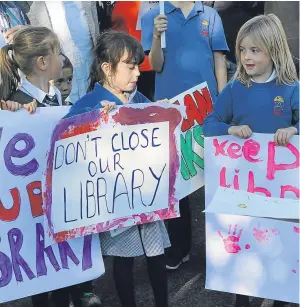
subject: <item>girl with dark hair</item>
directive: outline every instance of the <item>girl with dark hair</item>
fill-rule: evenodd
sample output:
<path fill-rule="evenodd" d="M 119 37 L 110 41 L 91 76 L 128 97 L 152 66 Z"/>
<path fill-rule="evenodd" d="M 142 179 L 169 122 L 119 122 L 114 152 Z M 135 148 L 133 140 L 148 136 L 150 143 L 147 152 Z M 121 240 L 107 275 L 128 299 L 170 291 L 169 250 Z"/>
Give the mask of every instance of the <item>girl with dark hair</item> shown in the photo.
<path fill-rule="evenodd" d="M 137 91 L 136 86 L 140 73 L 139 66 L 144 61 L 144 51 L 140 44 L 136 39 L 129 35 L 124 33 L 111 31 L 103 34 L 98 39 L 94 52 L 94 58 L 90 72 L 90 85 L 87 94 L 75 103 L 71 109 L 67 117 L 97 109 L 104 107 L 104 111 L 108 112 L 116 105 L 121 105 L 131 103 L 149 103 L 150 101 L 143 95 Z M 133 270 L 134 258 L 138 256 L 146 255 L 149 276 L 151 285 L 153 289 L 156 307 L 168 307 L 168 301 L 167 280 L 165 266 L 164 249 L 170 246 L 168 235 L 165 227 L 163 221 L 157 221 L 147 224 L 130 227 L 118 235 L 112 236 L 110 232 L 105 232 L 100 234 L 103 255 L 114 257 L 114 278 L 118 294 L 123 307 L 136 307 L 134 291 Z"/>

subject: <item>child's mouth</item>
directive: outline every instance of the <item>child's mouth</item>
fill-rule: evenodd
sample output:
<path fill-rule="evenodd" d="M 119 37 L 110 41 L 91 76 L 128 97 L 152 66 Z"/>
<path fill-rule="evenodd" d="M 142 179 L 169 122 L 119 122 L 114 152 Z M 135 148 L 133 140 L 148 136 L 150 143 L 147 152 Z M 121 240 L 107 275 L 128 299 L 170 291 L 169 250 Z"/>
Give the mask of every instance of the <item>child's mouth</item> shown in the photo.
<path fill-rule="evenodd" d="M 252 70 L 255 66 L 254 64 L 246 64 L 246 66 L 248 70 Z"/>

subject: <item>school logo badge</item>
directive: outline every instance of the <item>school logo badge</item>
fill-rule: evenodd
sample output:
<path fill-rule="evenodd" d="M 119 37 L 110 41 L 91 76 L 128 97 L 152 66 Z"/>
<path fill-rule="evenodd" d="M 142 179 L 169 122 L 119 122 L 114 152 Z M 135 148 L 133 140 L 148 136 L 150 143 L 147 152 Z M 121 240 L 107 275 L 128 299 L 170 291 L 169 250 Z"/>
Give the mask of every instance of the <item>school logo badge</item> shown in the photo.
<path fill-rule="evenodd" d="M 209 24 L 207 20 L 203 20 L 202 22 L 202 26 L 201 31 L 202 36 L 208 36 L 209 32 L 208 31 L 208 26 Z"/>
<path fill-rule="evenodd" d="M 281 96 L 276 96 L 274 99 L 273 103 L 274 113 L 275 115 L 279 116 L 283 114 L 284 110 L 284 98 Z"/>

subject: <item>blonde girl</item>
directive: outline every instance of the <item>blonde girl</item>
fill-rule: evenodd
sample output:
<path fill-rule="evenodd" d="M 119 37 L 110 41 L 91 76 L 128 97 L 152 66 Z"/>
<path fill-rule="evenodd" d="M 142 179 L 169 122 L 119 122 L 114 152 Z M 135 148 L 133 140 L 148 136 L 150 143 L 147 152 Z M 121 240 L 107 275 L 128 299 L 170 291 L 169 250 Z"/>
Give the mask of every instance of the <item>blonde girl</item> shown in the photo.
<path fill-rule="evenodd" d="M 214 110 L 205 120 L 203 130 L 205 136 L 233 135 L 245 139 L 250 137 L 253 133 L 265 133 L 274 134 L 274 142 L 279 146 L 286 146 L 292 136 L 299 133 L 299 84 L 296 71 L 283 27 L 277 16 L 273 14 L 269 14 L 255 17 L 244 24 L 238 34 L 236 44 L 236 54 L 238 66 L 237 71 L 233 79 L 220 94 L 214 106 Z M 235 307 L 250 307 L 249 297 L 237 295 Z M 275 301 L 273 306 L 279 307 L 284 306 L 284 302 Z"/>

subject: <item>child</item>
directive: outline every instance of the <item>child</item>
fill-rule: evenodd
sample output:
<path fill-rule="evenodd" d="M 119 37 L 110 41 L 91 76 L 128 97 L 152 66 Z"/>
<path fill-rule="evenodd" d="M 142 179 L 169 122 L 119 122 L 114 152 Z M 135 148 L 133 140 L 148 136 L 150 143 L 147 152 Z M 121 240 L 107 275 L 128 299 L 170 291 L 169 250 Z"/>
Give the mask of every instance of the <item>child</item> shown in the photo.
<path fill-rule="evenodd" d="M 119 32 L 106 32 L 99 37 L 94 52 L 94 58 L 90 72 L 90 80 L 89 93 L 83 97 L 73 105 L 68 116 L 71 116 L 92 110 L 102 108 L 102 101 L 111 101 L 103 106 L 107 112 L 115 105 L 121 105 L 131 103 L 145 103 L 150 102 L 148 99 L 136 90 L 136 84 L 140 74 L 138 65 L 142 63 L 144 59 L 144 53 L 142 48 L 138 41 L 130 35 Z M 168 303 L 167 281 L 165 269 L 164 249 L 170 245 L 166 229 L 162 221 L 159 221 L 139 226 L 133 226 L 116 236 L 112 237 L 109 231 L 100 234 L 103 255 L 114 256 L 114 278 L 117 290 L 123 307 L 136 307 L 134 292 L 133 270 L 134 258 L 145 254 L 148 265 L 148 272 L 151 284 L 153 289 L 155 301 L 157 307 L 167 307 Z"/>
<path fill-rule="evenodd" d="M 62 105 L 62 100 L 59 90 L 51 85 L 49 81 L 53 79 L 57 79 L 61 76 L 62 62 L 60 55 L 60 44 L 58 38 L 52 31 L 45 27 L 27 27 L 18 31 L 14 34 L 12 43 L 0 49 L 0 76 L 2 81 L 0 85 L 0 95 L 3 100 L 0 104 L 6 109 L 12 110 L 17 109 L 21 105 L 29 110 L 33 99 L 36 101 L 38 107 L 49 107 Z M 69 297 L 70 291 L 73 287 L 64 288 L 52 291 L 52 297 L 56 307 L 69 307 Z M 32 302 L 34 307 L 48 307 L 48 292 L 32 296 Z M 18 68 L 27 76 L 21 81 L 18 73 Z M 92 294 L 90 299 L 95 300 Z M 92 306 L 101 306 L 99 304 Z M 36 110 L 32 108 L 32 112 Z"/>
<path fill-rule="evenodd" d="M 281 22 L 274 14 L 255 17 L 244 24 L 238 34 L 236 44 L 236 52 L 238 67 L 232 82 L 227 85 L 219 96 L 214 106 L 214 111 L 205 119 L 203 130 L 204 136 L 232 135 L 242 138 L 249 138 L 252 133 L 268 133 L 275 134 L 274 141 L 278 146 L 286 146 L 292 136 L 299 133 L 299 84 L 296 71 Z M 249 306 L 249 297 L 237 294 L 236 307 Z M 283 302 L 275 301 L 273 306 L 284 306 Z"/>
<path fill-rule="evenodd" d="M 54 85 L 58 88 L 62 96 L 63 104 L 64 105 L 72 105 L 72 103 L 69 96 L 72 90 L 73 70 L 73 66 L 68 57 L 65 55 L 61 53 L 62 57 L 63 57 L 62 76 L 54 81 Z"/>

